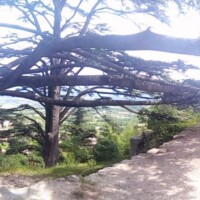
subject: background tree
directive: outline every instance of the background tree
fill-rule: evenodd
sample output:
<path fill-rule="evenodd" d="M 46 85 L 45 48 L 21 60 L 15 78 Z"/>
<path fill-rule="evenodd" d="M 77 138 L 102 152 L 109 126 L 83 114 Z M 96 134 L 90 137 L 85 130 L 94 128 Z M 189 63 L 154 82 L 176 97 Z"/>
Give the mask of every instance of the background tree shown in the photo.
<path fill-rule="evenodd" d="M 14 24 L 0 23 L 1 27 L 12 29 L 11 34 L 2 38 L 0 52 L 0 57 L 2 58 L 0 74 L 0 95 L 21 97 L 37 101 L 41 103 L 45 110 L 45 114 L 41 116 L 45 122 L 45 129 L 42 139 L 44 143 L 43 147 L 43 155 L 46 167 L 54 166 L 58 160 L 59 146 L 58 148 L 59 132 L 59 127 L 69 116 L 74 111 L 74 107 L 93 107 L 107 105 L 121 106 L 128 105 L 148 105 L 162 103 L 188 103 L 189 99 L 191 103 L 198 103 L 198 98 L 197 94 L 199 88 L 180 85 L 169 79 L 168 72 L 171 70 L 178 70 L 182 71 L 195 66 L 189 66 L 180 61 L 172 63 L 160 62 L 147 62 L 130 56 L 123 50 L 140 50 L 145 49 L 199 55 L 199 44 L 191 40 L 168 38 L 159 34 L 155 34 L 148 30 L 141 33 L 135 34 L 128 36 L 121 36 L 107 35 L 108 29 L 105 23 L 97 22 L 98 17 L 106 13 L 127 17 L 132 13 L 145 13 L 166 21 L 165 14 L 163 9 L 166 5 L 167 1 L 156 2 L 154 1 L 117 1 L 111 4 L 108 1 L 98 0 L 89 4 L 87 0 L 73 1 L 60 0 L 46 1 L 11 0 L 9 1 L 1 1 L 2 8 L 9 6 L 16 14 L 21 22 L 20 24 Z M 83 75 L 86 71 L 94 69 L 100 75 Z M 181 8 L 182 4 L 176 0 L 177 5 Z M 183 44 L 180 49 L 180 42 Z M 191 1 L 190 3 L 196 3 L 195 1 Z"/>

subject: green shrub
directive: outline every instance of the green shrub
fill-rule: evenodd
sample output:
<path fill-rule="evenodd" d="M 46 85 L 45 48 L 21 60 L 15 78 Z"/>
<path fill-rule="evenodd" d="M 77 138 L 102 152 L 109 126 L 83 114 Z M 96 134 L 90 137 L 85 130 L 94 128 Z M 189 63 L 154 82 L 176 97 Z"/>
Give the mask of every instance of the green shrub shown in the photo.
<path fill-rule="evenodd" d="M 3 168 L 16 168 L 24 166 L 43 167 L 44 167 L 44 163 L 42 157 L 38 156 L 34 154 L 33 154 L 26 156 L 22 154 L 16 154 L 14 155 L 6 155 L 0 156 L 0 167 Z"/>
<path fill-rule="evenodd" d="M 87 162 L 88 166 L 93 167 L 97 165 L 96 161 L 93 159 L 92 159 Z"/>
<path fill-rule="evenodd" d="M 95 146 L 94 146 L 93 150 L 94 158 L 97 162 L 106 161 L 107 161 L 117 158 L 119 154 L 118 148 L 115 142 L 111 140 L 103 138 L 101 140 L 100 138 Z"/>
<path fill-rule="evenodd" d="M 180 132 L 186 128 L 195 125 L 195 123 L 197 123 L 199 119 L 199 115 L 189 108 L 184 110 L 178 108 L 174 106 L 164 105 L 160 105 L 158 106 L 152 106 L 149 110 L 145 109 L 141 110 L 142 115 L 140 116 L 140 120 L 147 123 L 147 127 L 153 131 L 152 137 L 151 137 L 150 141 L 148 141 L 149 145 L 147 146 L 150 148 L 158 146 L 165 142 L 166 142 L 172 139 L 174 135 Z"/>
<path fill-rule="evenodd" d="M 44 162 L 42 157 L 32 153 L 33 154 L 28 155 L 27 158 L 26 162 L 24 162 L 24 165 L 28 166 L 39 167 L 44 167 Z"/>
<path fill-rule="evenodd" d="M 6 154 L 16 154 L 20 153 L 21 149 L 22 149 L 27 146 L 28 146 L 30 142 L 31 141 L 24 137 L 13 137 L 15 138 L 10 138 L 8 142 L 9 143 L 9 147 L 7 151 L 6 150 Z"/>
<path fill-rule="evenodd" d="M 90 149 L 88 148 L 90 147 L 80 147 L 74 152 L 75 154 L 76 161 L 83 163 L 86 162 L 91 159 L 92 153 Z"/>
<path fill-rule="evenodd" d="M 3 168 L 14 168 L 19 167 L 24 165 L 24 161 L 25 163 L 27 159 L 27 157 L 21 154 L 17 154 L 15 155 L 6 155 L 0 156 L 0 167 Z"/>
<path fill-rule="evenodd" d="M 73 163 L 79 162 L 83 163 L 88 161 L 89 160 L 93 157 L 92 152 L 92 150 L 90 146 L 83 146 L 83 141 L 81 141 L 79 137 L 73 137 L 61 143 L 60 147 L 61 147 L 63 153 L 62 154 L 60 157 L 60 161 L 66 163 L 72 164 Z"/>
<path fill-rule="evenodd" d="M 74 138 L 69 138 L 67 139 L 60 144 L 60 149 L 61 147 L 62 151 L 67 152 L 74 152 L 76 149 L 77 145 L 76 144 L 76 140 L 75 142 Z"/>
<path fill-rule="evenodd" d="M 130 151 L 130 139 L 138 134 L 136 127 L 135 129 L 135 124 L 132 120 L 124 129 L 121 133 L 117 133 L 111 134 L 113 135 L 109 138 L 112 140 L 117 144 L 119 151 L 120 156 L 128 156 Z"/>
<path fill-rule="evenodd" d="M 72 152 L 63 152 L 60 154 L 59 161 L 61 163 L 63 163 L 68 165 L 73 164 L 74 164 L 76 163 L 76 159 L 74 153 Z"/>

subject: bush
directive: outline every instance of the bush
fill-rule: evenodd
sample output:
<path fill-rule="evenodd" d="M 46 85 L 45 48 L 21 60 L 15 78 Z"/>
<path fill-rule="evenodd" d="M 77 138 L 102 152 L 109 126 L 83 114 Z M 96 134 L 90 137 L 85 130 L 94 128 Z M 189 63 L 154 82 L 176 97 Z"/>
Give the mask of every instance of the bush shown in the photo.
<path fill-rule="evenodd" d="M 44 167 L 44 163 L 42 157 L 38 156 L 34 154 L 33 154 L 26 156 L 21 154 L 18 154 L 14 155 L 6 155 L 0 156 L 0 168 L 16 168 L 24 166 L 29 166 L 40 167 Z"/>
<path fill-rule="evenodd" d="M 76 162 L 75 156 L 73 152 L 62 152 L 59 157 L 59 163 L 63 163 L 68 165 L 73 164 L 77 163 Z"/>
<path fill-rule="evenodd" d="M 148 130 L 149 129 L 153 131 L 153 133 L 151 139 L 150 139 L 148 147 L 150 148 L 158 146 L 165 142 L 166 142 L 172 139 L 174 135 L 180 132 L 186 128 L 194 125 L 199 119 L 198 114 L 196 114 L 193 110 L 188 108 L 188 109 L 183 110 L 176 107 L 174 106 L 161 105 L 157 106 L 152 106 L 149 110 L 145 109 L 142 110 L 142 115 L 140 116 L 140 120 L 147 123 Z"/>
<path fill-rule="evenodd" d="M 23 165 L 29 166 L 40 167 L 44 167 L 44 162 L 42 157 L 35 154 L 31 154 L 27 156 L 27 161 L 23 163 L 25 164 Z"/>
<path fill-rule="evenodd" d="M 75 154 L 76 161 L 83 163 L 86 162 L 91 159 L 91 154 L 92 154 L 89 148 L 90 147 L 80 147 L 74 152 Z"/>
<path fill-rule="evenodd" d="M 18 154 L 14 155 L 8 155 L 10 156 L 6 155 L 0 156 L 0 168 L 14 168 L 18 167 L 23 166 L 25 161 L 27 160 L 26 156 L 25 156 L 21 154 Z"/>
<path fill-rule="evenodd" d="M 62 143 L 60 144 L 60 148 L 63 150 L 61 151 L 68 152 L 74 152 L 75 151 L 77 147 L 77 143 L 75 139 L 72 137 L 70 138 L 66 139 L 68 140 L 62 141 Z"/>
<path fill-rule="evenodd" d="M 6 153 L 7 154 L 16 154 L 20 153 L 21 149 L 22 149 L 27 146 L 29 146 L 30 140 L 26 139 L 28 138 L 22 137 L 16 137 L 14 138 L 10 138 L 8 142 L 9 143 L 9 147 Z"/>
<path fill-rule="evenodd" d="M 83 146 L 83 141 L 78 137 L 71 137 L 71 138 L 63 142 L 62 142 L 60 146 L 62 150 L 62 154 L 60 157 L 60 161 L 66 163 L 72 164 L 73 163 L 79 162 L 83 163 L 88 161 L 89 160 L 93 157 L 92 152 L 92 150 L 90 146 Z"/>
<path fill-rule="evenodd" d="M 88 166 L 93 167 L 97 165 L 96 161 L 93 159 L 92 159 L 87 162 Z"/>
<path fill-rule="evenodd" d="M 112 140 L 117 144 L 120 155 L 121 156 L 128 156 L 130 151 L 130 139 L 135 136 L 138 135 L 137 129 L 135 128 L 135 124 L 133 120 L 124 128 L 124 130 L 120 133 L 113 133 L 111 137 L 109 138 Z"/>
<path fill-rule="evenodd" d="M 106 161 L 107 161 L 117 158 L 119 154 L 118 148 L 115 142 L 111 140 L 103 138 L 101 140 L 100 138 L 95 146 L 94 146 L 93 150 L 94 158 L 97 162 Z"/>

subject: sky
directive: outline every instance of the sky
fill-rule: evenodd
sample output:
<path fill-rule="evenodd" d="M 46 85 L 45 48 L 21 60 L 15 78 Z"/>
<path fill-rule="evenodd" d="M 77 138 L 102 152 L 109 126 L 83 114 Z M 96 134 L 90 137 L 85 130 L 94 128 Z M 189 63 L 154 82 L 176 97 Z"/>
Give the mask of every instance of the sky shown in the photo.
<path fill-rule="evenodd" d="M 111 15 L 105 15 L 100 17 L 99 22 L 107 22 L 110 26 L 112 34 L 120 34 L 122 35 L 127 34 L 131 34 L 139 32 L 144 30 L 149 27 L 151 27 L 151 31 L 158 33 L 167 35 L 175 37 L 192 38 L 200 38 L 200 13 L 196 12 L 193 10 L 188 10 L 188 13 L 185 15 L 179 15 L 177 10 L 174 5 L 170 5 L 168 13 L 169 18 L 171 22 L 170 26 L 162 23 L 152 17 L 147 16 L 139 14 L 134 14 L 134 18 L 140 26 L 135 26 L 131 20 L 123 19 L 124 18 L 115 17 Z M 145 51 L 135 51 L 130 53 L 131 55 L 143 58 L 149 60 L 157 60 L 158 57 L 162 61 L 175 61 L 179 59 L 184 61 L 189 64 L 193 64 L 200 67 L 200 57 L 165 53 L 161 52 Z M 0 22 L 5 23 L 19 24 L 19 23 L 13 15 L 17 15 L 12 10 L 10 14 L 9 12 L 10 10 L 4 9 L 5 10 L 0 10 L 1 16 L 5 16 L 0 18 Z M 200 79 L 199 73 L 190 71 L 187 76 L 191 76 L 196 79 Z M 1 28 L 1 34 L 8 34 L 11 30 L 5 28 Z M 13 17 L 8 17 L 11 13 Z"/>
<path fill-rule="evenodd" d="M 139 27 L 133 24 L 131 20 L 124 19 L 116 16 L 106 15 L 99 20 L 103 22 L 108 22 L 110 26 L 111 30 L 113 34 L 118 34 L 122 35 L 131 34 L 146 30 L 149 26 L 151 29 L 151 31 L 162 34 L 174 37 L 189 38 L 200 38 L 200 14 L 196 11 L 189 9 L 186 15 L 179 15 L 179 13 L 175 6 L 172 3 L 169 7 L 167 15 L 169 16 L 169 20 L 171 21 L 170 25 L 167 25 L 152 17 L 139 14 L 134 14 L 134 18 L 137 23 L 140 24 Z M 192 64 L 200 67 L 200 57 L 196 56 L 183 55 L 179 54 L 166 53 L 162 52 L 148 51 L 133 51 L 128 54 L 135 56 L 148 60 L 157 60 L 169 62 L 181 60 L 188 64 Z M 186 78 L 200 79 L 200 71 L 191 70 L 184 76 L 177 73 L 172 76 L 177 79 Z"/>
<path fill-rule="evenodd" d="M 138 31 L 142 31 L 146 29 L 148 27 L 150 27 L 153 32 L 157 32 L 158 33 L 176 37 L 189 38 L 196 38 L 200 37 L 200 14 L 196 11 L 192 10 L 188 10 L 188 13 L 185 15 L 178 15 L 177 11 L 174 9 L 169 9 L 168 13 L 170 21 L 170 26 L 160 22 L 154 18 L 149 16 L 141 16 L 141 14 L 135 14 L 134 17 L 138 24 L 140 24 L 140 29 L 139 29 L 131 23 L 131 21 L 122 18 L 114 21 L 111 18 L 112 22 L 112 31 L 116 33 L 117 34 L 131 34 Z M 119 26 L 120 23 L 120 28 Z"/>
<path fill-rule="evenodd" d="M 137 15 L 135 16 L 137 20 L 141 25 L 139 29 L 137 27 L 133 27 L 128 20 L 116 21 L 116 23 L 113 23 L 113 31 L 117 34 L 131 34 L 137 32 L 146 30 L 147 27 L 151 27 L 151 31 L 161 34 L 170 36 L 174 37 L 189 38 L 194 38 L 192 39 L 200 38 L 200 14 L 196 11 L 189 9 L 186 15 L 179 15 L 177 10 L 172 4 L 169 10 L 168 15 L 171 22 L 169 26 L 160 22 L 152 17 L 146 16 Z M 168 53 L 151 51 L 136 51 L 132 52 L 128 52 L 132 55 L 148 60 L 157 60 L 169 62 L 180 60 L 184 61 L 187 64 L 192 64 L 200 67 L 200 56 L 193 56 L 177 54 Z M 177 79 L 187 78 L 200 79 L 200 71 L 194 70 L 190 70 L 183 76 L 175 72 L 172 76 Z M 120 24 L 120 30 L 119 27 L 119 22 Z"/>

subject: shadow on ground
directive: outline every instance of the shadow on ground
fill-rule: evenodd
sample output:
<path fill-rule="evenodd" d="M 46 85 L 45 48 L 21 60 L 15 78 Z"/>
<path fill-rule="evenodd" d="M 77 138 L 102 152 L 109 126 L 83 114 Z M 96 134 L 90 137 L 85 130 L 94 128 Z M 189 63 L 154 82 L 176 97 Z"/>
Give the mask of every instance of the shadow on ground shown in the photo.
<path fill-rule="evenodd" d="M 112 167 L 101 170 L 96 174 L 93 174 L 88 177 L 88 180 L 96 181 L 97 185 L 101 190 L 101 195 L 95 199 L 108 199 L 123 200 L 125 199 L 136 200 L 199 200 L 200 198 L 200 156 L 200 128 L 198 127 L 191 128 L 181 133 L 182 137 L 178 137 L 174 140 L 164 144 L 160 148 L 166 148 L 168 152 L 161 154 L 139 154 L 138 156 L 134 156 L 131 160 L 127 160 L 115 165 Z"/>

